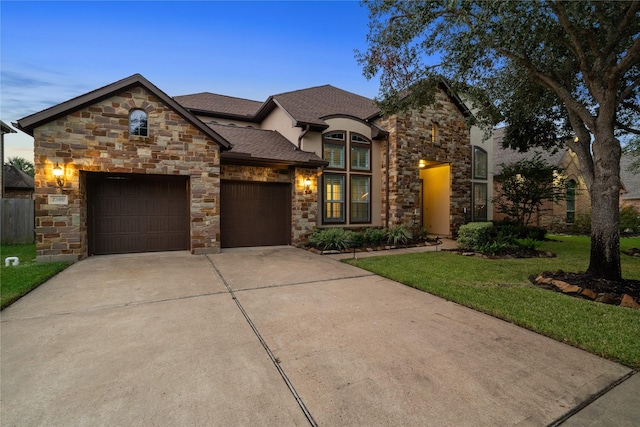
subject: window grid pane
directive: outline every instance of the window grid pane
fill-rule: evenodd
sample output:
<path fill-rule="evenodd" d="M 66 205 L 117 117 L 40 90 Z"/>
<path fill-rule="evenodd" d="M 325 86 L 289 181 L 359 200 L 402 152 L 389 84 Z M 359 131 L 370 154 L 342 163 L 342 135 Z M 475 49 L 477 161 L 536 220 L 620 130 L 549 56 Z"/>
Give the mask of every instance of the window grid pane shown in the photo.
<path fill-rule="evenodd" d="M 566 223 L 573 223 L 575 220 L 575 201 L 576 183 L 574 180 L 570 180 L 567 184 L 566 195 Z"/>
<path fill-rule="evenodd" d="M 474 203 L 473 210 L 474 221 L 478 221 L 487 220 L 487 184 L 474 183 L 473 186 L 474 197 L 473 202 Z"/>
<path fill-rule="evenodd" d="M 351 176 L 351 222 L 370 222 L 370 178 L 362 176 Z"/>
<path fill-rule="evenodd" d="M 487 165 L 488 159 L 487 152 L 482 149 L 478 147 L 474 147 L 474 179 L 487 179 Z"/>
<path fill-rule="evenodd" d="M 370 151 L 368 148 L 356 147 L 351 147 L 351 168 L 361 170 L 370 170 L 370 161 L 369 163 L 370 155 Z"/>
<path fill-rule="evenodd" d="M 323 156 L 325 161 L 326 159 L 329 163 L 328 168 L 344 168 L 344 146 L 331 144 L 324 144 L 324 151 Z"/>
<path fill-rule="evenodd" d="M 140 110 L 135 110 L 130 113 L 129 123 L 130 131 L 130 136 L 148 136 L 148 124 L 147 115 L 144 111 Z"/>
<path fill-rule="evenodd" d="M 344 176 L 334 175 L 328 175 L 326 174 L 323 176 L 324 180 L 324 220 L 327 222 L 344 222 Z"/>

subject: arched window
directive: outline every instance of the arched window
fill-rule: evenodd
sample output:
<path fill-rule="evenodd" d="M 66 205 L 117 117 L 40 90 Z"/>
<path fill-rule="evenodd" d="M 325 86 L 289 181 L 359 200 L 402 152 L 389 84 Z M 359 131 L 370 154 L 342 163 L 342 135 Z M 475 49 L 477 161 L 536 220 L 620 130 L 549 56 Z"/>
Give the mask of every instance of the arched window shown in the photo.
<path fill-rule="evenodd" d="M 139 136 L 148 137 L 148 127 L 147 114 L 142 110 L 131 110 L 129 117 L 129 128 L 130 136 Z"/>
<path fill-rule="evenodd" d="M 575 220 L 575 207 L 576 185 L 576 181 L 572 179 L 567 182 L 566 191 L 566 222 L 572 224 Z"/>

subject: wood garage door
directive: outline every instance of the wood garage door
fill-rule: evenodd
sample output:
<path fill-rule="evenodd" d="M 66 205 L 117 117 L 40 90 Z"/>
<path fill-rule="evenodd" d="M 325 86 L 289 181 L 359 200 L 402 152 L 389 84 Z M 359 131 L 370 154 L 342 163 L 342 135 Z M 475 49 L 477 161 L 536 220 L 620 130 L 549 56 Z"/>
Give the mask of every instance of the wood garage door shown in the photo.
<path fill-rule="evenodd" d="M 109 254 L 179 250 L 189 249 L 189 215 L 188 182 L 186 177 L 133 175 L 87 174 L 87 197 L 89 248 L 89 254 Z"/>
<path fill-rule="evenodd" d="M 234 247 L 288 245 L 291 241 L 291 189 L 290 184 L 273 183 L 262 183 L 238 181 L 221 181 L 221 246 L 226 248 Z"/>

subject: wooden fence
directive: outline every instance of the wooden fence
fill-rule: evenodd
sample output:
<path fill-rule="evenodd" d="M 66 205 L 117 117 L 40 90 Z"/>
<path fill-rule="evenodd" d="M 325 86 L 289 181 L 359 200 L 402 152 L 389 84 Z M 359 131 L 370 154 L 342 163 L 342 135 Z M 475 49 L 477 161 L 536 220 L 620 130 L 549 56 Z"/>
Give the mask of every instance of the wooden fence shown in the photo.
<path fill-rule="evenodd" d="M 14 244 L 34 243 L 34 201 L 30 199 L 14 199 L 2 198 L 0 208 L 1 230 L 1 244 L 5 245 Z"/>

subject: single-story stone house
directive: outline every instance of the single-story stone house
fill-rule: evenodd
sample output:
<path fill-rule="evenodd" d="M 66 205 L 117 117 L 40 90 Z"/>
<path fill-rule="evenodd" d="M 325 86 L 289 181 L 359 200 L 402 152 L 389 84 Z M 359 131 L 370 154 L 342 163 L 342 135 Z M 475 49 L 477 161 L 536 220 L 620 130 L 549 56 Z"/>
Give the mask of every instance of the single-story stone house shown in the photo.
<path fill-rule="evenodd" d="M 3 179 L 2 184 L 4 189 L 3 194 L 3 198 L 30 199 L 33 197 L 34 189 L 34 178 L 12 165 L 8 164 L 3 164 Z"/>
<path fill-rule="evenodd" d="M 455 236 L 460 224 L 489 216 L 487 188 L 491 188 L 490 150 L 480 141 L 472 148 L 472 134 L 467 119 L 471 112 L 443 82 L 433 107 L 384 117 L 373 100 L 327 85 L 274 95 L 262 102 L 209 93 L 170 97 L 138 73 L 17 121 L 18 128 L 34 137 L 37 260 L 76 260 L 96 254 L 176 250 L 189 250 L 194 254 L 215 253 L 226 247 L 303 244 L 316 227 L 423 227 L 430 234 Z"/>

